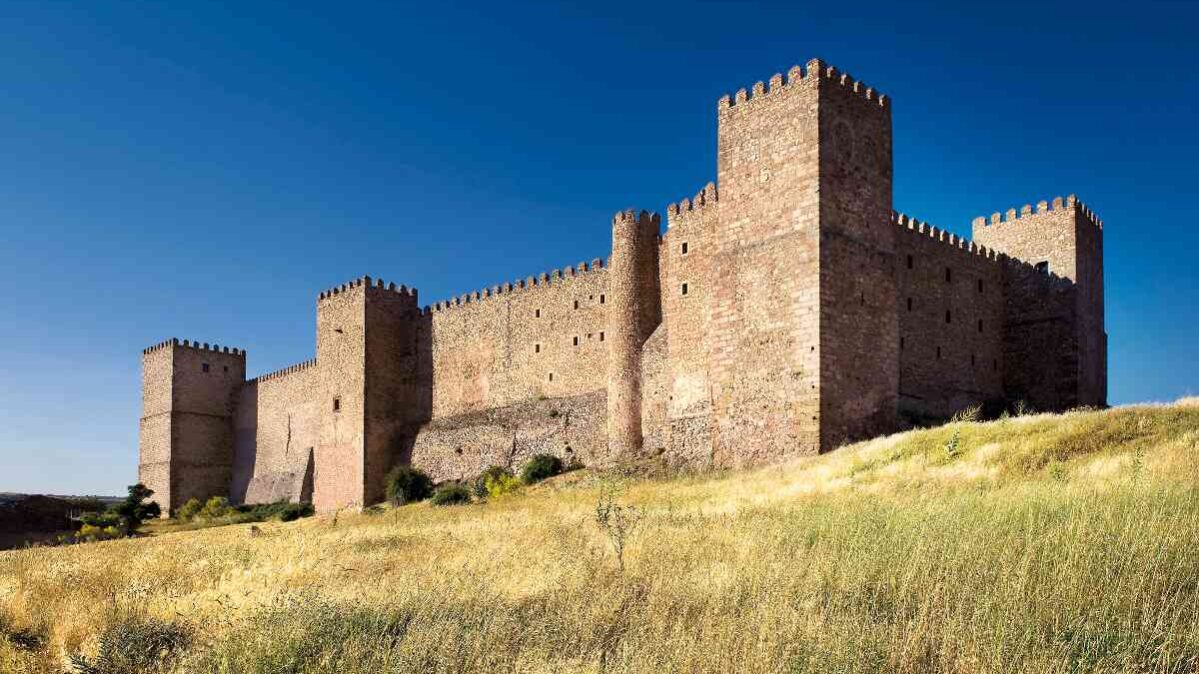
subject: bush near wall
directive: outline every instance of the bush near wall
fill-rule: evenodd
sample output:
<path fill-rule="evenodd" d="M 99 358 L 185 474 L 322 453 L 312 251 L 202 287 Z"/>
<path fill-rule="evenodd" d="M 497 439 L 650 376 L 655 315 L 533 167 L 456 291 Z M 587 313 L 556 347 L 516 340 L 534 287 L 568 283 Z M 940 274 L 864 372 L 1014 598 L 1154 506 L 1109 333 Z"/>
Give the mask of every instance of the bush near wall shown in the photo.
<path fill-rule="evenodd" d="M 409 466 L 396 466 L 387 475 L 385 480 L 386 496 L 388 501 L 396 506 L 420 501 L 429 497 L 433 489 L 432 480 L 424 472 Z"/>
<path fill-rule="evenodd" d="M 547 454 L 540 454 L 532 456 L 522 469 L 521 478 L 524 483 L 530 485 L 560 474 L 563 469 L 562 461 L 558 457 Z"/>

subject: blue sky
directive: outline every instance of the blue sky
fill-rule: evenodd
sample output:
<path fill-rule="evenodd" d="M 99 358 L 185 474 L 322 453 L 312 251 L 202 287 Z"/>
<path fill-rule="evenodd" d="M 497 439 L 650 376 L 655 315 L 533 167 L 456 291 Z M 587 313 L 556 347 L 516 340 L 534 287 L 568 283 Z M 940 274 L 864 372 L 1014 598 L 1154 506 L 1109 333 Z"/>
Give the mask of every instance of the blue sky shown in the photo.
<path fill-rule="evenodd" d="M 896 208 L 963 234 L 973 217 L 1074 191 L 1105 220 L 1111 402 L 1167 400 L 1199 391 L 1196 355 L 1199 228 L 1192 215 L 1199 148 L 1199 53 L 1192 32 L 1199 19 L 1196 3 L 1078 4 L 908 3 L 554 3 L 27 2 L 4 0 L 0 5 L 0 454 L 0 490 L 117 494 L 136 477 L 140 349 L 172 335 L 247 348 L 252 375 L 312 357 L 316 292 L 365 273 L 419 287 L 423 303 L 608 253 L 610 214 L 629 206 L 660 210 L 715 178 L 715 102 L 722 95 L 818 56 L 893 97 Z"/>

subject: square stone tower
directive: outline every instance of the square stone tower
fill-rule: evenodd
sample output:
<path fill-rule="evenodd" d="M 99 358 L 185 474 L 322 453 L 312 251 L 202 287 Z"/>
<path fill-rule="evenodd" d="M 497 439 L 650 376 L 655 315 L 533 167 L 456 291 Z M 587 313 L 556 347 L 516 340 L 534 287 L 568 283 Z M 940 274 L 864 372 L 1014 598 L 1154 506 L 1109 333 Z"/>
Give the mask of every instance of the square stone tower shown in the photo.
<path fill-rule="evenodd" d="M 233 462 L 233 416 L 237 395 L 245 381 L 246 351 L 171 339 L 144 350 L 142 360 L 143 408 L 139 431 L 139 480 L 155 492 L 154 500 L 160 504 L 164 513 L 172 512 L 192 497 L 203 500 L 211 496 L 228 494 Z"/>
<path fill-rule="evenodd" d="M 719 222 L 714 244 L 710 363 L 713 410 L 713 457 L 717 464 L 761 463 L 791 453 L 815 453 L 894 427 L 898 389 L 898 345 L 892 213 L 892 144 L 889 100 L 815 59 L 805 69 L 793 68 L 785 81 L 781 74 L 718 103 L 718 150 Z"/>

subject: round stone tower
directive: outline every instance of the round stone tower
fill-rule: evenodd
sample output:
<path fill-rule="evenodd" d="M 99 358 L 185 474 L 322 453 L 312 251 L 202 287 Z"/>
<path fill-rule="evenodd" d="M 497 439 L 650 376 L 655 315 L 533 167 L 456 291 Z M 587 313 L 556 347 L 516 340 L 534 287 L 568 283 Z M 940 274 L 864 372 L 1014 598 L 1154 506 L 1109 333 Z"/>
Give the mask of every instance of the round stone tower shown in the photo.
<path fill-rule="evenodd" d="M 612 457 L 638 452 L 642 445 L 641 406 L 641 353 L 643 344 L 661 321 L 661 307 L 659 283 L 659 215 L 629 210 L 617 214 L 613 220 L 612 255 L 608 274 L 611 305 L 608 315 L 608 332 L 610 336 L 608 376 L 608 439 Z"/>

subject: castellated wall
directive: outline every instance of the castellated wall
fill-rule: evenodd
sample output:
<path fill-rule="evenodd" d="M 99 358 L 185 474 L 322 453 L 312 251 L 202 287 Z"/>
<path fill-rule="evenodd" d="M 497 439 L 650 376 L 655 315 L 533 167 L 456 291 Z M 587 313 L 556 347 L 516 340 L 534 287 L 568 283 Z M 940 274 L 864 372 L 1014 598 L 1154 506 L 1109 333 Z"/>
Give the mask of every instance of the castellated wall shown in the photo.
<path fill-rule="evenodd" d="M 589 264 L 583 263 L 436 304 L 425 315 L 420 340 L 427 342 L 432 396 L 429 422 L 420 427 L 409 459 L 438 479 L 459 479 L 476 475 L 491 464 L 518 468 L 531 454 L 552 453 L 569 462 L 603 463 L 608 460 L 606 425 L 606 376 L 611 335 L 607 312 L 612 305 L 607 267 L 598 258 Z"/>
<path fill-rule="evenodd" d="M 438 481 L 471 479 L 491 464 L 519 469 L 533 454 L 548 453 L 592 467 L 653 454 L 690 468 L 749 466 L 822 451 L 914 422 L 943 418 L 972 404 L 1023 399 L 1041 411 L 1106 403 L 1106 335 L 1104 331 L 1102 222 L 1076 198 L 1057 199 L 974 220 L 972 243 L 892 211 L 892 109 L 885 95 L 816 59 L 717 102 L 717 181 L 669 208 L 665 233 L 657 214 L 624 210 L 613 218 L 611 257 L 496 286 L 419 309 L 415 290 L 365 277 L 321 293 L 316 302 L 316 358 L 245 382 L 245 352 L 170 340 L 144 351 L 140 476 L 169 510 L 194 497 L 228 494 L 233 501 L 310 500 L 322 511 L 380 502 L 386 473 L 394 465 L 415 465 Z"/>
<path fill-rule="evenodd" d="M 899 332 L 899 413 L 917 421 L 946 417 L 969 406 L 1003 399 L 1004 278 L 1000 256 L 950 233 L 900 214 L 893 219 L 898 235 L 896 240 Z"/>
<path fill-rule="evenodd" d="M 268 503 L 281 500 L 296 501 L 312 501 L 314 454 L 319 443 L 322 414 L 327 403 L 324 396 L 316 394 L 323 388 L 319 372 L 312 360 L 249 381 L 241 390 L 235 418 L 235 460 L 230 498 L 237 503 Z"/>
<path fill-rule="evenodd" d="M 665 345 L 660 374 L 647 369 L 649 374 L 659 374 L 663 391 L 654 393 L 660 408 L 646 419 L 647 427 L 662 426 L 655 437 L 655 446 L 675 462 L 693 466 L 710 465 L 712 461 L 711 430 L 710 329 L 714 285 L 712 277 L 718 231 L 718 194 L 715 184 L 711 183 L 693 197 L 667 207 L 668 226 L 660 249 L 662 310 L 663 316 L 662 330 Z"/>

